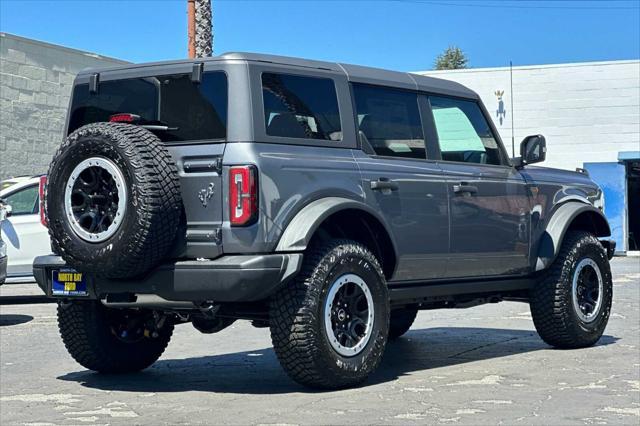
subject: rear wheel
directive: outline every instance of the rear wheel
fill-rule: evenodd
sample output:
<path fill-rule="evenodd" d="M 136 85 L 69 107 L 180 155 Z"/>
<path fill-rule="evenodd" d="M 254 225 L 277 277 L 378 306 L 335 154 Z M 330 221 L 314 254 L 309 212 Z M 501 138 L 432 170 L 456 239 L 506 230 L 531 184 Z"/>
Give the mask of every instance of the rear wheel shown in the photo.
<path fill-rule="evenodd" d="M 153 364 L 162 354 L 169 342 L 173 331 L 173 324 L 165 317 L 154 316 L 153 311 L 114 309 L 104 307 L 99 301 L 75 301 L 66 303 L 58 303 L 58 324 L 62 339 L 70 355 L 85 368 L 104 373 L 123 373 L 140 371 Z"/>
<path fill-rule="evenodd" d="M 406 333 L 410 328 L 415 320 L 418 311 L 414 308 L 402 308 L 391 311 L 389 331 L 389 339 L 395 339 L 400 337 Z"/>
<path fill-rule="evenodd" d="M 305 254 L 303 268 L 298 277 L 279 291 L 272 299 L 270 313 L 271 335 L 275 351 L 281 364 L 290 377 L 304 385 L 320 388 L 342 388 L 355 385 L 365 380 L 379 364 L 386 344 L 389 320 L 389 303 L 385 279 L 378 261 L 368 249 L 359 243 L 348 240 L 333 240 L 325 244 L 313 246 Z"/>
<path fill-rule="evenodd" d="M 546 273 L 531 292 L 530 303 L 533 321 L 540 336 L 546 343 L 559 348 L 577 348 L 590 346 L 596 343 L 603 334 L 609 318 L 612 301 L 612 280 L 609 262 L 604 249 L 596 237 L 586 232 L 578 231 L 570 231 L 566 235 L 557 258 Z"/>

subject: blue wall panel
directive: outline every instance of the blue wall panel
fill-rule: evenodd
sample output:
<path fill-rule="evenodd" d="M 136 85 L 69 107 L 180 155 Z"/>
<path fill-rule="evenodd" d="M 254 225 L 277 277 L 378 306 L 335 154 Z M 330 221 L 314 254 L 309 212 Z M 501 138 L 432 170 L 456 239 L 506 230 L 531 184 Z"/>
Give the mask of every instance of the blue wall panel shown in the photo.
<path fill-rule="evenodd" d="M 624 164 L 610 162 L 606 163 L 584 163 L 584 168 L 588 171 L 591 178 L 602 188 L 605 197 L 605 214 L 609 222 L 612 232 L 612 237 L 616 242 L 616 251 L 627 251 L 627 225 L 626 221 L 627 205 L 627 201 L 626 170 Z"/>

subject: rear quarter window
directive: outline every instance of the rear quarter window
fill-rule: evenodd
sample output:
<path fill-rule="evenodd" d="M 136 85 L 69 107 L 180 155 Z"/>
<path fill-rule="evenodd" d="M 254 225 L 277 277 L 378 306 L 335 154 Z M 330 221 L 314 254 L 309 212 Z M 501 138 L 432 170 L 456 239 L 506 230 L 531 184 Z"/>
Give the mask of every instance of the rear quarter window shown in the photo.
<path fill-rule="evenodd" d="M 159 124 L 167 126 L 169 130 L 155 132 L 162 141 L 171 142 L 198 140 L 225 139 L 227 130 L 227 109 L 228 91 L 226 74 L 222 72 L 205 72 L 200 84 L 192 83 L 190 74 L 179 74 L 129 79 L 104 81 L 99 84 L 97 93 L 93 94 L 89 92 L 88 84 L 77 85 L 73 92 L 68 131 L 70 133 L 84 125 L 96 122 L 107 122 L 113 114 L 129 113 L 141 116 L 141 124 Z"/>
<path fill-rule="evenodd" d="M 268 136 L 337 141 L 342 141 L 340 117 L 335 85 L 332 79 L 271 73 L 263 73 L 262 78 L 262 87 L 264 107 L 264 116 L 266 131 Z"/>

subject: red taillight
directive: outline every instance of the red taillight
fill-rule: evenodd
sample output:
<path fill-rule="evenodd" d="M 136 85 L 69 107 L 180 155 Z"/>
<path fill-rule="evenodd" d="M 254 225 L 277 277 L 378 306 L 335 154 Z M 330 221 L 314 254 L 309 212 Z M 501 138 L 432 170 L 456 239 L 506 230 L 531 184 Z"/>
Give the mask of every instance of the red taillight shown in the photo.
<path fill-rule="evenodd" d="M 258 207 L 257 186 L 257 175 L 255 166 L 232 166 L 229 171 L 229 210 L 230 222 L 232 226 L 245 226 L 254 222 L 257 218 Z"/>
<path fill-rule="evenodd" d="M 40 220 L 43 226 L 47 227 L 48 223 L 45 212 L 45 188 L 47 180 L 47 176 L 40 176 L 39 181 L 39 208 Z"/>
<path fill-rule="evenodd" d="M 128 113 L 119 113 L 117 114 L 111 115 L 109 119 L 110 122 L 131 123 L 135 123 L 139 121 L 141 116 L 137 115 Z"/>

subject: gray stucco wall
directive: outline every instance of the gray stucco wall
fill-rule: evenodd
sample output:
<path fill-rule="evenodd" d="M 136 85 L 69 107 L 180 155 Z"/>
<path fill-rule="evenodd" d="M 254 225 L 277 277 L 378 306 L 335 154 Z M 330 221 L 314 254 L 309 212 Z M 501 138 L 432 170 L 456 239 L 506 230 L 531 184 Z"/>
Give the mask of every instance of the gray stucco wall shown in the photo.
<path fill-rule="evenodd" d="M 46 172 L 54 151 L 61 142 L 64 123 L 72 84 L 75 74 L 84 68 L 127 63 L 120 60 L 25 38 L 5 33 L 0 33 L 0 180 L 12 176 L 37 174 Z"/>

